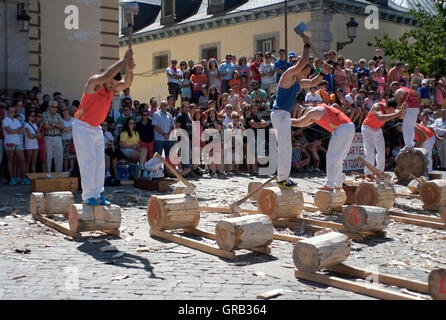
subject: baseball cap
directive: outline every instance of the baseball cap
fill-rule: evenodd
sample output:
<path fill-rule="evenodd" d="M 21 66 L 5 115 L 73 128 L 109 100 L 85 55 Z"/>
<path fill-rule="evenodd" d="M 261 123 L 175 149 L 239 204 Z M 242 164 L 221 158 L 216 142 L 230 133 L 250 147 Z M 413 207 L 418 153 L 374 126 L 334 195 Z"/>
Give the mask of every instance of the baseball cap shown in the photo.
<path fill-rule="evenodd" d="M 296 53 L 294 51 L 290 51 L 288 55 L 289 58 L 296 57 Z"/>
<path fill-rule="evenodd" d="M 423 79 L 422 82 L 422 84 L 427 84 L 430 82 L 426 79 Z"/>

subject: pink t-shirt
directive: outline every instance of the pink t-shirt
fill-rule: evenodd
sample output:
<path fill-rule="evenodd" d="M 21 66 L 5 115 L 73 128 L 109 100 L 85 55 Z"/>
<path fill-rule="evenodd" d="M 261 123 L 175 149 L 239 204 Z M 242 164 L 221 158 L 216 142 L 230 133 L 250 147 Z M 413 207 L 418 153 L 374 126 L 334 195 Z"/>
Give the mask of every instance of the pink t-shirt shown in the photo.
<path fill-rule="evenodd" d="M 443 93 L 441 89 L 437 88 L 436 91 L 435 99 L 437 104 L 440 106 L 442 106 L 444 102 L 444 98 Z"/>
<path fill-rule="evenodd" d="M 380 76 L 376 76 L 372 79 L 377 82 L 378 86 L 377 90 L 378 92 L 378 93 L 386 91 L 385 90 L 385 85 L 386 81 L 384 76 L 378 77 Z"/>

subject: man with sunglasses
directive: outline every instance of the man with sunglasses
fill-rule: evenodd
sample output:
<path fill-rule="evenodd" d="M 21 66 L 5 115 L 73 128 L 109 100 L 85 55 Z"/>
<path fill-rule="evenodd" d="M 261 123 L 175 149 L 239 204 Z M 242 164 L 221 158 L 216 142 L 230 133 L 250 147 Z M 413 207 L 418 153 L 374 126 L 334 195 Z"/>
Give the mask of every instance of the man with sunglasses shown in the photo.
<path fill-rule="evenodd" d="M 286 55 L 287 53 L 285 49 L 280 49 L 279 51 L 280 59 L 279 59 L 274 63 L 276 75 L 276 83 L 278 83 L 283 73 L 290 67 L 291 67 L 291 63 L 288 61 Z"/>
<path fill-rule="evenodd" d="M 229 82 L 232 78 L 233 73 L 236 69 L 236 65 L 232 63 L 232 55 L 227 53 L 226 57 L 226 61 L 220 64 L 219 71 L 221 75 L 223 78 L 221 82 L 222 82 L 222 93 L 227 93 L 230 87 Z"/>
<path fill-rule="evenodd" d="M 136 67 L 133 59 L 133 51 L 128 49 L 123 58 L 113 64 L 101 74 L 96 74 L 89 78 L 86 84 L 80 105 L 76 113 L 72 129 L 73 139 L 80 170 L 82 190 L 82 198 L 85 204 L 90 206 L 107 205 L 112 204 L 103 195 L 105 175 L 104 141 L 102 128 L 100 126 L 104 121 L 108 113 L 115 91 L 119 92 L 130 87 L 133 81 L 133 69 Z M 127 70 L 125 80 L 122 80 L 120 70 L 126 64 Z"/>

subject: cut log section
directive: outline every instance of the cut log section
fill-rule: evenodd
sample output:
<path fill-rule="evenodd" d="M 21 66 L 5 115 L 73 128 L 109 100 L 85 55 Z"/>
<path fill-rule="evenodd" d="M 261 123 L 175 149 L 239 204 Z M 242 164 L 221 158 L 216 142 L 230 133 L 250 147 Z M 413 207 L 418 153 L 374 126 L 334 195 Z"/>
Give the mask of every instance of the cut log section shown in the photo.
<path fill-rule="evenodd" d="M 94 207 L 81 204 L 71 204 L 68 215 L 70 229 L 75 232 L 94 231 L 119 230 L 121 223 L 121 216 L 120 207 L 116 205 L 104 206 L 98 206 Z"/>
<path fill-rule="evenodd" d="M 335 232 L 332 232 L 313 237 L 296 243 L 293 252 L 293 258 L 296 268 L 305 272 L 314 272 L 321 269 L 335 265 L 344 261 L 347 259 L 350 253 L 349 241 L 347 236 L 341 233 Z"/>
<path fill-rule="evenodd" d="M 395 174 L 397 178 L 400 182 L 410 182 L 410 174 L 412 174 L 416 177 L 424 176 L 427 168 L 428 163 L 427 154 L 427 150 L 423 148 L 415 148 L 409 151 L 400 152 L 395 160 L 396 162 Z"/>
<path fill-rule="evenodd" d="M 387 210 L 384 208 L 372 206 L 351 205 L 344 209 L 343 214 L 343 224 L 346 231 L 358 233 L 359 232 L 363 232 L 370 231 L 375 232 L 384 230 L 388 225 L 390 223 L 390 219 Z"/>
<path fill-rule="evenodd" d="M 333 191 L 323 191 L 321 190 L 317 192 L 314 199 L 314 203 L 323 213 L 327 213 L 331 211 L 342 211 L 342 205 L 346 203 L 347 198 L 345 190 L 335 190 Z"/>
<path fill-rule="evenodd" d="M 273 187 L 263 189 L 259 193 L 259 197 L 257 203 L 258 211 L 269 216 L 272 219 L 277 219 L 287 217 L 299 216 L 304 206 L 304 200 L 302 192 L 295 188 L 285 189 L 287 188 Z"/>
<path fill-rule="evenodd" d="M 194 196 L 182 194 L 176 194 L 172 195 L 153 195 L 150 197 L 148 202 L 147 217 L 150 227 L 159 230 L 168 230 L 188 228 L 194 228 L 198 226 L 200 219 L 200 212 L 198 200 Z"/>
<path fill-rule="evenodd" d="M 421 177 L 416 179 L 411 180 L 407 187 L 412 194 L 419 194 L 421 187 L 426 181 L 425 177 Z"/>
<path fill-rule="evenodd" d="M 250 182 L 248 185 L 248 194 L 252 193 L 255 190 L 262 185 L 262 182 L 257 182 L 257 181 L 255 182 Z M 258 201 L 259 195 L 261 191 L 260 189 L 257 193 L 250 197 L 250 199 L 254 201 Z M 272 185 L 274 184 L 270 183 L 265 186 L 266 188 L 274 186 Z"/>
<path fill-rule="evenodd" d="M 364 205 L 380 207 L 384 208 L 389 209 L 393 207 L 395 203 L 395 194 L 393 185 L 382 183 L 378 183 L 362 182 L 358 187 L 355 194 L 356 204 L 360 205 Z"/>
<path fill-rule="evenodd" d="M 432 270 L 428 278 L 428 282 L 429 292 L 432 298 L 436 300 L 446 300 L 446 269 L 434 269 L 436 270 Z"/>
<path fill-rule="evenodd" d="M 424 205 L 424 210 L 439 210 L 441 205 L 446 203 L 446 180 L 433 180 L 428 182 L 427 182 L 421 187 L 420 192 L 420 197 Z"/>
<path fill-rule="evenodd" d="M 267 215 L 261 214 L 253 215 L 224 219 L 217 223 L 216 229 L 217 243 L 220 248 L 227 251 L 231 251 L 241 249 L 252 249 L 258 247 L 266 247 L 272 242 L 274 229 L 271 220 Z"/>
<path fill-rule="evenodd" d="M 66 191 L 60 192 L 52 192 L 45 194 L 45 213 L 50 214 L 63 214 L 67 216 L 70 206 L 74 203 L 74 197 L 72 192 Z"/>
<path fill-rule="evenodd" d="M 45 212 L 45 206 L 44 193 L 38 192 L 33 192 L 30 197 L 30 211 L 33 217 L 38 214 L 44 214 Z"/>

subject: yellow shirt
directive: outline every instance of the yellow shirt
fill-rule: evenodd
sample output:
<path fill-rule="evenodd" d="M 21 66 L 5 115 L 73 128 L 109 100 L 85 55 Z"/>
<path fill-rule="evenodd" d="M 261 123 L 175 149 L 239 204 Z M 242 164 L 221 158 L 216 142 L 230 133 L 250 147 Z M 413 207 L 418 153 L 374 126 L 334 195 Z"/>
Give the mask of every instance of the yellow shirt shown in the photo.
<path fill-rule="evenodd" d="M 122 131 L 120 135 L 120 141 L 122 141 L 128 145 L 128 146 L 132 146 L 137 144 L 140 143 L 140 138 L 138 132 L 134 131 L 132 137 L 129 137 L 127 132 L 126 131 Z"/>

